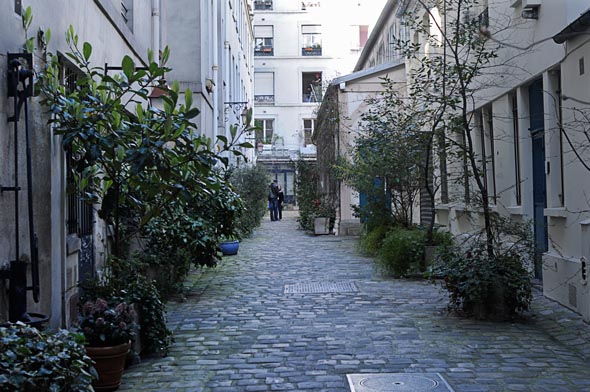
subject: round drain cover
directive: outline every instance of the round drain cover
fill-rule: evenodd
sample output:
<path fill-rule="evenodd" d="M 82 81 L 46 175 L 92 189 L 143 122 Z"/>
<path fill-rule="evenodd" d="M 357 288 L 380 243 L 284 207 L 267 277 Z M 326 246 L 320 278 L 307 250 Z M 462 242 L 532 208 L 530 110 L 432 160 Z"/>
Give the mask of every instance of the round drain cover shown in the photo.
<path fill-rule="evenodd" d="M 429 391 L 436 388 L 439 384 L 439 382 L 424 376 L 416 375 L 408 375 L 396 374 L 394 375 L 372 375 L 361 380 L 359 383 L 362 387 L 370 391 L 389 392 L 405 392 L 403 391 L 414 392 Z"/>

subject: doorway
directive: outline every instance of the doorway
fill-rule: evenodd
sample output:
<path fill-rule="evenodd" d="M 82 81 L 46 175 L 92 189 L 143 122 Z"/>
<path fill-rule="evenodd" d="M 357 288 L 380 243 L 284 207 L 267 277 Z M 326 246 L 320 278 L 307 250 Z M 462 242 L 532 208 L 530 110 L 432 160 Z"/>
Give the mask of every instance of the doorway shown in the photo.
<path fill-rule="evenodd" d="M 544 214 L 544 210 L 547 206 L 546 197 L 545 149 L 544 126 L 543 91 L 543 84 L 542 79 L 538 79 L 529 86 L 529 102 L 530 128 L 532 143 L 532 169 L 533 191 L 533 215 L 534 235 L 536 248 L 535 257 L 535 277 L 542 280 L 542 254 L 548 250 L 548 241 L 547 218 Z"/>

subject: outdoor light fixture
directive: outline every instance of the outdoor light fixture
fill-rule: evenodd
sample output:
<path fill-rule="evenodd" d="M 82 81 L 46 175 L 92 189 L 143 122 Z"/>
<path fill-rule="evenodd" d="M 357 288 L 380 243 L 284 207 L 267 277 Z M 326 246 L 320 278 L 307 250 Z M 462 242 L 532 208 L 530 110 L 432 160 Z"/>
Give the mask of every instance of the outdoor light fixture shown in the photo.
<path fill-rule="evenodd" d="M 531 8 L 523 9 L 521 15 L 522 18 L 525 19 L 538 19 L 538 9 L 536 6 L 535 8 Z"/>

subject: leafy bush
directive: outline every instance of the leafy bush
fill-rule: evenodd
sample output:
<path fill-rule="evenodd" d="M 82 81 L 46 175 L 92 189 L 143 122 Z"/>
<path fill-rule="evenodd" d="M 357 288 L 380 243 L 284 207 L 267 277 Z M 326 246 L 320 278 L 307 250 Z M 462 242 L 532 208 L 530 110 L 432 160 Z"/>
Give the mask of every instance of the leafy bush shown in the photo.
<path fill-rule="evenodd" d="M 81 335 L 62 330 L 54 334 L 46 334 L 21 323 L 17 323 L 6 327 L 0 327 L 0 391 L 22 391 L 26 392 L 41 391 L 65 392 L 88 391 L 93 380 L 92 360 L 88 357 L 82 343 L 84 339 Z"/>
<path fill-rule="evenodd" d="M 459 310 L 470 316 L 481 319 L 504 319 L 511 318 L 529 308 L 532 298 L 531 272 L 528 265 L 534 258 L 534 244 L 531 231 L 529 226 L 509 221 L 494 215 L 494 237 L 493 257 L 491 257 L 485 238 L 480 234 L 473 236 L 462 244 L 451 246 L 439 253 L 433 272 L 435 277 L 440 278 L 443 286 L 449 293 L 449 309 Z"/>
<path fill-rule="evenodd" d="M 503 319 L 512 317 L 520 312 L 528 309 L 532 298 L 530 273 L 523 264 L 522 255 L 514 251 L 510 251 L 489 259 L 483 243 L 465 250 L 455 246 L 440 254 L 435 270 L 435 275 L 442 278 L 442 284 L 449 293 L 449 308 L 462 311 L 467 315 L 482 319 Z"/>
<path fill-rule="evenodd" d="M 369 231 L 361 237 L 360 246 L 361 252 L 367 255 L 372 256 L 377 255 L 382 245 L 383 240 L 386 236 L 388 231 L 390 230 L 390 226 L 378 226 Z"/>
<path fill-rule="evenodd" d="M 132 305 L 122 302 L 110 304 L 103 298 L 98 298 L 94 301 L 87 301 L 80 307 L 79 326 L 80 332 L 83 333 L 87 344 L 92 347 L 102 347 L 120 345 L 128 342 L 134 339 L 136 313 Z"/>
<path fill-rule="evenodd" d="M 378 253 L 378 262 L 381 269 L 384 274 L 399 277 L 405 276 L 411 268 L 419 270 L 424 258 L 425 232 L 419 229 L 414 229 L 394 228 L 388 232 L 382 243 L 382 246 Z"/>
<path fill-rule="evenodd" d="M 296 186 L 297 203 L 299 207 L 299 213 L 298 222 L 301 229 L 308 231 L 314 231 L 314 222 L 316 217 L 326 217 L 330 218 L 330 229 L 332 229 L 334 224 L 336 213 L 334 206 L 334 201 L 327 195 L 322 195 L 318 185 L 319 181 L 318 167 L 314 164 L 303 160 L 298 160 L 296 164 L 297 175 Z"/>
<path fill-rule="evenodd" d="M 80 284 L 83 291 L 81 298 L 81 303 L 88 301 L 94 301 L 98 298 L 108 298 L 113 301 L 123 301 L 132 304 L 136 307 L 140 329 L 140 339 L 142 347 L 142 355 L 153 353 L 165 354 L 172 341 L 172 332 L 167 328 L 165 306 L 155 285 L 142 274 L 142 265 L 134 260 L 121 261 L 113 258 L 108 261 L 106 268 L 106 272 L 101 279 L 89 279 Z"/>
<path fill-rule="evenodd" d="M 236 225 L 239 232 L 242 237 L 246 237 L 250 235 L 255 228 L 259 226 L 263 218 L 267 208 L 268 176 L 266 169 L 262 166 L 243 166 L 245 167 L 236 168 L 231 171 L 230 180 L 234 187 L 236 192 L 242 200 L 245 207 L 242 213 L 238 217 Z"/>

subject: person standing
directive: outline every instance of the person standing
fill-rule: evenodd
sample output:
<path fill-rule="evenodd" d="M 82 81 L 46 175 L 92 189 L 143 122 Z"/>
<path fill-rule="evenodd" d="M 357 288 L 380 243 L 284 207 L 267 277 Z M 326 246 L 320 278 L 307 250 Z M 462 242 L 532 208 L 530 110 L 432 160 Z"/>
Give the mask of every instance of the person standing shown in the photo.
<path fill-rule="evenodd" d="M 282 220 L 282 216 L 284 197 L 284 193 L 281 186 L 279 184 L 278 189 L 278 198 L 277 196 L 278 204 L 278 219 L 279 221 Z"/>
<path fill-rule="evenodd" d="M 278 219 L 278 186 L 276 178 L 270 185 L 269 188 L 269 195 L 268 197 L 270 213 L 270 217 L 271 221 L 277 221 Z"/>

